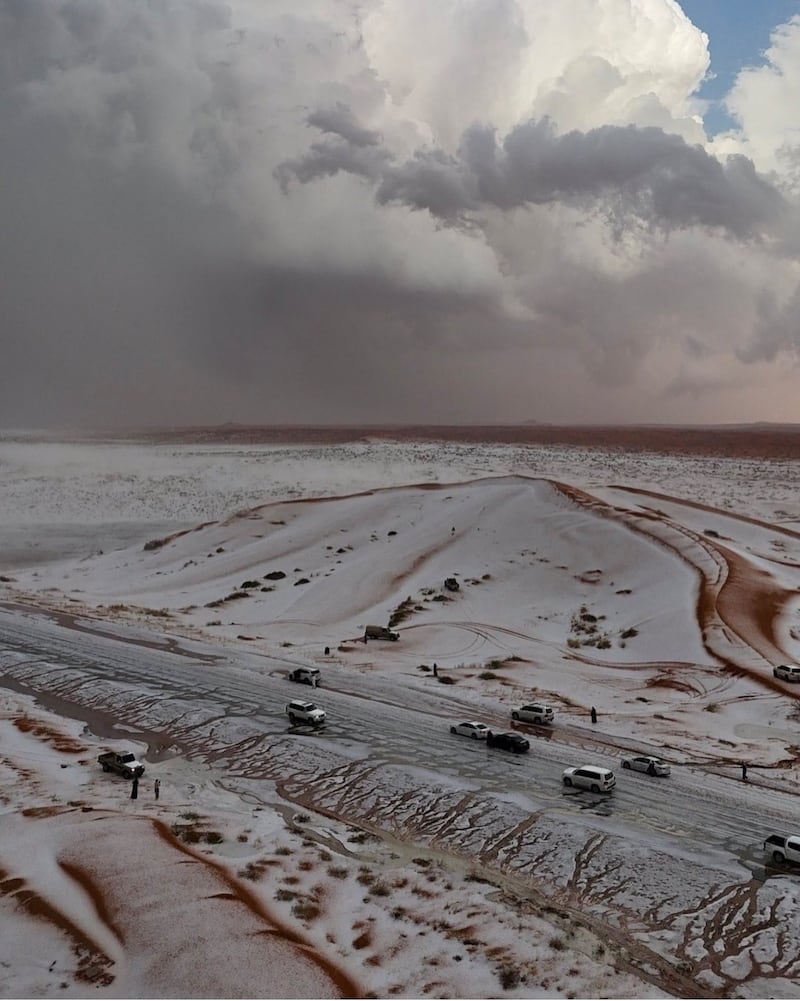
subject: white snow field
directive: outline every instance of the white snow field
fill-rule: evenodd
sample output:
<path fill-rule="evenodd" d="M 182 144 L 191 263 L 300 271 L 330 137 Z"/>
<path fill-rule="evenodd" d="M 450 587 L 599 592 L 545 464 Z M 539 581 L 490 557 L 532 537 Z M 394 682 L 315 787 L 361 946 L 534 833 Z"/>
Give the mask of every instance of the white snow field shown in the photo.
<path fill-rule="evenodd" d="M 343 445 L 175 445 L 102 441 L 55 442 L 7 434 L 0 444 L 0 997 L 336 997 L 800 997 L 799 869 L 773 863 L 761 847 L 768 833 L 800 833 L 796 689 L 772 676 L 774 664 L 800 662 L 800 471 L 794 462 L 526 446 L 366 440 Z M 529 737 L 530 754 L 512 755 L 449 733 L 451 724 L 473 719 Z M 127 781 L 100 771 L 96 754 L 108 748 L 135 750 L 148 767 L 134 801 Z M 607 796 L 563 787 L 562 768 L 587 762 L 614 769 L 618 786 Z M 289 725 L 282 706 L 292 698 L 311 698 L 329 714 L 321 731 Z M 672 766 L 668 779 L 627 772 L 620 762 L 630 753 L 661 754 Z M 552 727 L 511 723 L 511 710 L 535 700 L 555 708 Z M 319 690 L 289 684 L 286 671 L 299 665 L 321 669 Z M 391 625 L 399 640 L 363 642 L 366 624 Z"/>

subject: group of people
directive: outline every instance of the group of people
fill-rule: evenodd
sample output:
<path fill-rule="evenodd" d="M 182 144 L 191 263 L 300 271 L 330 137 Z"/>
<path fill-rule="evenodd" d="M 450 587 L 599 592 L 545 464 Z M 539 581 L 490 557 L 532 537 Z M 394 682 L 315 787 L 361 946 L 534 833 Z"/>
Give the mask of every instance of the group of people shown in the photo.
<path fill-rule="evenodd" d="M 139 776 L 133 777 L 130 798 L 134 800 L 138 799 Z M 158 801 L 160 794 L 160 779 L 156 778 L 154 782 L 154 798 Z"/>

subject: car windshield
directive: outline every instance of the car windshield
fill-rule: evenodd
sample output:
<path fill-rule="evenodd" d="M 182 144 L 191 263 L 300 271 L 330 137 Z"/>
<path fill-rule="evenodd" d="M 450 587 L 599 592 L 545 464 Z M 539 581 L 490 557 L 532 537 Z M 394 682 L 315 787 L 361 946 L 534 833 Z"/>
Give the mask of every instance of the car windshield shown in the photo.
<path fill-rule="evenodd" d="M 135 761 L 135 754 L 131 753 L 119 756 L 122 762 L 131 762 Z"/>

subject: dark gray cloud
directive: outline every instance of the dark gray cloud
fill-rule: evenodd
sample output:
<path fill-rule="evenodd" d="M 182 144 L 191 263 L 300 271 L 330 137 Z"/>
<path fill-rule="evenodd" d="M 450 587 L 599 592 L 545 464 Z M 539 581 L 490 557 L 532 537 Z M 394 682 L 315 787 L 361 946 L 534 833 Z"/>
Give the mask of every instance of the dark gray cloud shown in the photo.
<path fill-rule="evenodd" d="M 8 0 L 0 5 L 0 133 L 3 139 L 0 203 L 5 238 L 0 243 L 0 426 L 240 421 L 310 421 L 668 419 L 689 409 L 651 411 L 659 389 L 679 372 L 687 388 L 733 385 L 742 366 L 797 356 L 795 248 L 800 245 L 792 201 L 740 156 L 723 161 L 661 128 L 612 124 L 560 131 L 540 114 L 501 130 L 487 110 L 507 107 L 494 93 L 480 103 L 496 77 L 509 87 L 537 39 L 518 2 L 496 0 L 497 46 L 479 47 L 493 18 L 478 17 L 468 32 L 425 32 L 424 3 L 410 20 L 404 0 L 310 0 L 302 6 L 286 0 Z M 588 117 L 598 74 L 562 73 L 539 104 Z M 634 87 L 627 56 L 603 76 L 607 92 Z M 521 76 L 517 105 L 530 107 L 528 79 Z M 609 12 L 629 14 L 630 0 L 609 0 Z M 697 415 L 714 410 L 697 389 Z M 646 0 L 657 14 L 667 0 Z M 671 115 L 659 98 L 659 121 Z M 569 49 L 567 29 L 555 41 Z"/>
<path fill-rule="evenodd" d="M 752 163 L 742 156 L 734 156 L 722 163 L 702 149 L 658 128 L 605 126 L 582 133 L 575 130 L 560 136 L 549 119 L 519 125 L 499 144 L 492 128 L 474 126 L 464 135 L 457 157 L 436 149 L 423 149 L 402 163 L 392 162 L 387 151 L 382 158 L 373 150 L 367 163 L 359 154 L 361 145 L 341 134 L 343 141 L 335 146 L 315 143 L 307 155 L 284 167 L 284 183 L 290 173 L 303 183 L 340 170 L 375 179 L 378 203 L 398 202 L 422 210 L 448 222 L 463 221 L 489 205 L 508 212 L 518 207 L 562 202 L 586 207 L 605 206 L 621 218 L 634 217 L 666 230 L 696 226 L 720 228 L 741 240 L 761 235 L 782 220 L 789 208 L 779 190 L 757 174 Z M 309 123 L 318 125 L 317 116 L 310 116 Z"/>

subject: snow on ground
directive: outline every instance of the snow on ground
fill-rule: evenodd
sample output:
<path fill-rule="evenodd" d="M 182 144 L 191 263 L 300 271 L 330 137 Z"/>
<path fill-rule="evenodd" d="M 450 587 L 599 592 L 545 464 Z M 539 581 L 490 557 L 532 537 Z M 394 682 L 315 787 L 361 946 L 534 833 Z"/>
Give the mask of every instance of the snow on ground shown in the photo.
<path fill-rule="evenodd" d="M 331 672 L 362 672 L 403 682 L 410 699 L 429 691 L 431 664 L 455 684 L 466 715 L 501 714 L 535 696 L 553 703 L 561 721 L 585 728 L 590 705 L 600 711 L 604 734 L 633 747 L 645 740 L 679 761 L 701 760 L 721 770 L 754 759 L 776 789 L 794 784 L 795 721 L 789 687 L 772 679 L 773 663 L 800 661 L 800 514 L 797 464 L 532 447 L 366 442 L 337 446 L 161 446 L 0 441 L 0 597 L 112 621 L 116 628 L 156 631 L 279 656 Z M 279 943 L 301 997 L 351 992 L 419 996 L 657 996 L 649 983 L 613 970 L 619 959 L 571 917 L 521 909 L 447 855 L 374 840 L 322 816 L 298 815 L 276 795 L 262 807 L 198 763 L 172 758 L 162 800 L 126 801 L 127 786 L 96 773 L 96 738 L 11 694 L 3 702 L 0 744 L 5 791 L 0 821 L 1 907 L 18 918 L 0 961 L 1 993 L 78 994 L 86 983 L 107 996 L 170 995 L 198 967 L 189 954 L 176 965 L 169 931 L 196 919 L 198 949 L 210 947 L 202 931 L 212 920 L 222 941 L 213 943 L 219 980 L 246 994 L 268 996 L 264 971 Z M 140 886 L 142 852 L 159 859 L 155 882 L 181 888 L 165 902 L 149 879 Z M 398 643 L 363 643 L 365 624 L 391 622 L 402 636 Z M 54 910 L 47 915 L 19 902 L 26 893 Z M 725 972 L 734 980 L 747 979 L 732 955 Z M 79 862 L 88 843 L 95 868 L 87 875 Z M 250 929 L 246 945 L 231 945 L 243 925 Z M 240 975 L 229 964 L 248 949 Z M 457 593 L 442 587 L 447 576 L 459 580 Z M 134 915 L 144 907 L 149 920 L 139 928 Z"/>
<path fill-rule="evenodd" d="M 0 997 L 307 997 L 355 996 L 510 997 L 661 997 L 663 993 L 614 967 L 615 958 L 595 934 L 569 919 L 518 912 L 490 884 L 432 851 L 387 844 L 328 818 L 293 811 L 275 795 L 273 806 L 253 806 L 229 791 L 213 769 L 173 760 L 148 768 L 135 802 L 128 798 L 129 782 L 101 773 L 94 758 L 105 747 L 75 723 L 46 712 L 22 695 L 0 698 L 3 796 L 0 812 Z M 167 774 L 156 802 L 151 780 Z M 116 749 L 136 748 L 116 740 Z"/>

